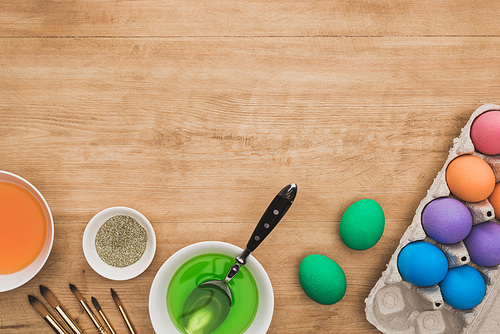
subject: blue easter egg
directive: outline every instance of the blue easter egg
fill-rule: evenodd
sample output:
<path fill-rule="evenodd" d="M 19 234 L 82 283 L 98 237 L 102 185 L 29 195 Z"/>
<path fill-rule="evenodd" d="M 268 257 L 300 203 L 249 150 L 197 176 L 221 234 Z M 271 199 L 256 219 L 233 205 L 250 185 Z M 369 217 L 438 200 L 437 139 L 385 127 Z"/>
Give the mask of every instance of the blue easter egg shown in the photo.
<path fill-rule="evenodd" d="M 448 262 L 444 253 L 436 246 L 427 242 L 422 241 L 418 241 L 409 244 L 404 247 L 399 254 L 397 264 L 398 262 L 398 269 L 403 278 L 414 285 L 421 286 L 431 286 L 437 284 L 443 280 L 448 271 Z"/>
<path fill-rule="evenodd" d="M 483 277 L 479 271 L 474 268 L 467 265 L 462 266 L 449 269 L 448 273 L 444 279 L 440 284 L 441 291 L 444 301 L 454 308 L 466 310 L 474 307 L 480 303 L 485 295 L 485 282 Z"/>

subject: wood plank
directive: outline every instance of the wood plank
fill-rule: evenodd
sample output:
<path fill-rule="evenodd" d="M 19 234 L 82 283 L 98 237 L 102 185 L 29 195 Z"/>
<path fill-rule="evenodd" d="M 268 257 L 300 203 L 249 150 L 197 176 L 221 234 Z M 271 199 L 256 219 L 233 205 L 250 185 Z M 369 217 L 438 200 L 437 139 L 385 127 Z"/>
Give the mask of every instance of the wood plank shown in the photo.
<path fill-rule="evenodd" d="M 289 221 L 285 219 L 254 254 L 267 271 L 272 283 L 275 296 L 275 310 L 269 333 L 294 333 L 338 331 L 345 333 L 378 333 L 364 318 L 364 300 L 375 283 L 398 242 L 408 222 L 390 220 L 381 242 L 368 252 L 351 251 L 341 243 L 337 230 L 339 221 L 323 222 L 311 221 L 307 224 Z M 90 333 L 96 330 L 70 291 L 67 284 L 73 283 L 90 303 L 91 296 L 96 297 L 118 333 L 127 331 L 110 295 L 110 287 L 117 291 L 138 333 L 153 333 L 148 311 L 149 289 L 154 276 L 165 260 L 180 248 L 199 241 L 218 240 L 244 246 L 254 227 L 255 223 L 203 223 L 154 223 L 154 228 L 159 239 L 155 259 L 149 268 L 140 276 L 129 281 L 113 281 L 103 278 L 93 271 L 85 261 L 81 248 L 81 239 L 86 223 L 69 223 L 56 225 L 56 238 L 52 253 L 46 265 L 34 279 L 21 287 L 9 292 L 2 293 L 0 300 L 0 332 L 49 333 L 49 328 L 30 306 L 27 300 L 28 293 L 37 296 L 48 306 L 38 292 L 38 285 L 43 284 L 50 288 L 70 314 L 78 320 L 84 330 Z M 309 299 L 301 289 L 298 279 L 298 266 L 302 258 L 312 253 L 320 253 L 331 257 L 337 261 L 345 271 L 348 282 L 348 290 L 342 302 L 331 306 L 319 305 Z"/>
<path fill-rule="evenodd" d="M 500 24 L 498 17 L 500 2 L 495 0 L 474 1 L 438 0 L 422 2 L 417 0 L 394 1 L 390 0 L 346 0 L 332 1 L 328 0 L 250 1 L 237 0 L 227 1 L 177 1 L 91 0 L 75 1 L 37 0 L 32 1 L 18 0 L 5 0 L 0 3 L 0 36 L 181 36 L 385 36 L 390 35 L 417 36 L 432 35 L 436 36 L 477 35 L 500 36 Z"/>
<path fill-rule="evenodd" d="M 1 168 L 22 175 L 37 186 L 47 198 L 57 221 L 87 221 L 98 211 L 113 205 L 133 206 L 154 221 L 187 222 L 255 222 L 278 189 L 290 182 L 299 183 L 299 196 L 291 219 L 298 221 L 328 221 L 339 216 L 348 204 L 359 198 L 372 197 L 383 203 L 391 216 L 408 219 L 442 165 L 452 141 L 475 108 L 484 103 L 496 101 L 500 95 L 499 66 L 500 38 L 324 38 L 319 45 L 315 38 L 182 39 L 0 39 L 0 102 Z"/>

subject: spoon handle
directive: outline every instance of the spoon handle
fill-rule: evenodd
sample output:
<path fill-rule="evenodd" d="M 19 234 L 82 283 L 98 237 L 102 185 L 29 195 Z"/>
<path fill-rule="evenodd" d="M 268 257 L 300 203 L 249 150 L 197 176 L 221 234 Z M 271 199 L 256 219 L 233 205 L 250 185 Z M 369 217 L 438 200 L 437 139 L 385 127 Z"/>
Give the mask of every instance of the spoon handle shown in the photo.
<path fill-rule="evenodd" d="M 292 183 L 282 189 L 274 199 L 264 213 L 254 231 L 245 249 L 248 250 L 248 254 L 256 249 L 260 244 L 269 234 L 283 217 L 293 203 L 297 192 L 297 188 L 296 184 Z"/>

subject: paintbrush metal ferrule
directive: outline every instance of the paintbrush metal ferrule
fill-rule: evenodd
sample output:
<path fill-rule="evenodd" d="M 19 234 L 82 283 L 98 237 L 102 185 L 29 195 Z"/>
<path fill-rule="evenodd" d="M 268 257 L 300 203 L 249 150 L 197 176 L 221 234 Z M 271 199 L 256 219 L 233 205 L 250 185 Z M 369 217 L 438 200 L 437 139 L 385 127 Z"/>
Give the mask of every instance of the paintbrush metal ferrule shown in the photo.
<path fill-rule="evenodd" d="M 74 285 L 70 284 L 70 288 L 72 292 L 76 298 L 79 302 L 81 306 L 95 326 L 100 334 L 107 334 L 107 332 L 89 307 L 85 300 L 78 290 Z"/>
<path fill-rule="evenodd" d="M 53 329 L 56 333 L 61 334 L 68 334 L 66 330 L 59 324 L 51 314 L 48 314 L 44 319 Z"/>
<path fill-rule="evenodd" d="M 116 305 L 118 308 L 131 334 L 136 334 L 136 333 L 126 313 L 118 296 L 114 290 L 113 289 L 109 289 L 111 290 L 111 293 Z"/>
<path fill-rule="evenodd" d="M 84 300 L 83 299 L 79 301 L 82 307 L 89 317 L 97 329 L 100 334 L 104 334 L 108 333 L 106 331 L 92 311 Z"/>
<path fill-rule="evenodd" d="M 110 323 L 102 310 L 98 311 L 104 321 L 109 329 L 111 333 L 112 334 L 116 334 L 116 333 Z"/>
<path fill-rule="evenodd" d="M 96 298 L 92 297 L 91 298 L 92 304 L 93 304 L 95 308 L 98 312 L 104 321 L 109 330 L 110 330 L 111 334 L 116 334 L 113 327 L 112 328 L 111 324 L 107 318 L 100 305 Z"/>
<path fill-rule="evenodd" d="M 83 334 L 83 331 L 77 324 L 69 315 L 58 300 L 51 290 L 44 286 L 40 284 L 40 291 L 42 295 L 53 308 L 60 317 L 67 325 L 70 329 L 73 334 Z"/>
<path fill-rule="evenodd" d="M 79 328 L 75 321 L 71 318 L 64 308 L 60 305 L 54 308 L 54 309 L 67 325 L 74 334 L 83 334 L 83 329 Z"/>
<path fill-rule="evenodd" d="M 55 332 L 59 334 L 68 334 L 67 332 L 57 321 L 49 312 L 44 306 L 36 297 L 29 295 L 28 294 L 28 299 L 30 303 L 37 313 L 45 320 L 54 331 Z"/>
<path fill-rule="evenodd" d="M 136 334 L 134 328 L 133 328 L 131 323 L 123 307 L 122 306 L 118 306 L 118 308 L 129 330 L 131 334 Z"/>

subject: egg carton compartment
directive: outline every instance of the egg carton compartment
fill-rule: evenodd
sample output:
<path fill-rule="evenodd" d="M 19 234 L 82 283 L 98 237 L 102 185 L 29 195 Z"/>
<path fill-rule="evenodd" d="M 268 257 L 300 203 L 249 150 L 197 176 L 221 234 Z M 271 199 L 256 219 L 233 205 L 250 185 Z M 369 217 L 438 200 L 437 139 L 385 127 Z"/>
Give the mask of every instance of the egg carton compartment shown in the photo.
<path fill-rule="evenodd" d="M 500 182 L 500 155 L 488 156 L 477 151 L 471 138 L 470 131 L 472 124 L 477 117 L 488 111 L 500 111 L 500 105 L 486 104 L 475 110 L 457 138 L 453 139 L 453 145 L 444 164 L 418 207 L 411 223 L 402 237 L 386 268 L 365 301 L 366 306 L 365 311 L 367 320 L 379 330 L 385 333 L 412 334 L 459 333 L 500 333 L 500 266 L 488 267 L 480 266 L 472 262 L 468 251 L 463 241 L 451 244 L 442 244 L 434 240 L 427 235 L 422 224 L 422 212 L 431 201 L 440 198 L 454 198 L 462 202 L 470 210 L 473 226 L 488 221 L 499 222 L 495 215 L 494 208 L 487 199 L 479 202 L 467 202 L 459 199 L 452 194 L 446 181 L 446 170 L 451 161 L 462 155 L 473 155 L 486 161 L 495 174 L 495 182 Z M 446 256 L 449 268 L 453 268 L 468 265 L 478 270 L 483 277 L 486 285 L 485 296 L 479 304 L 472 308 L 465 310 L 455 308 L 444 302 L 439 284 L 428 287 L 421 287 L 411 284 L 402 277 L 398 268 L 398 257 L 401 250 L 407 245 L 416 241 L 425 241 L 438 247 Z"/>

